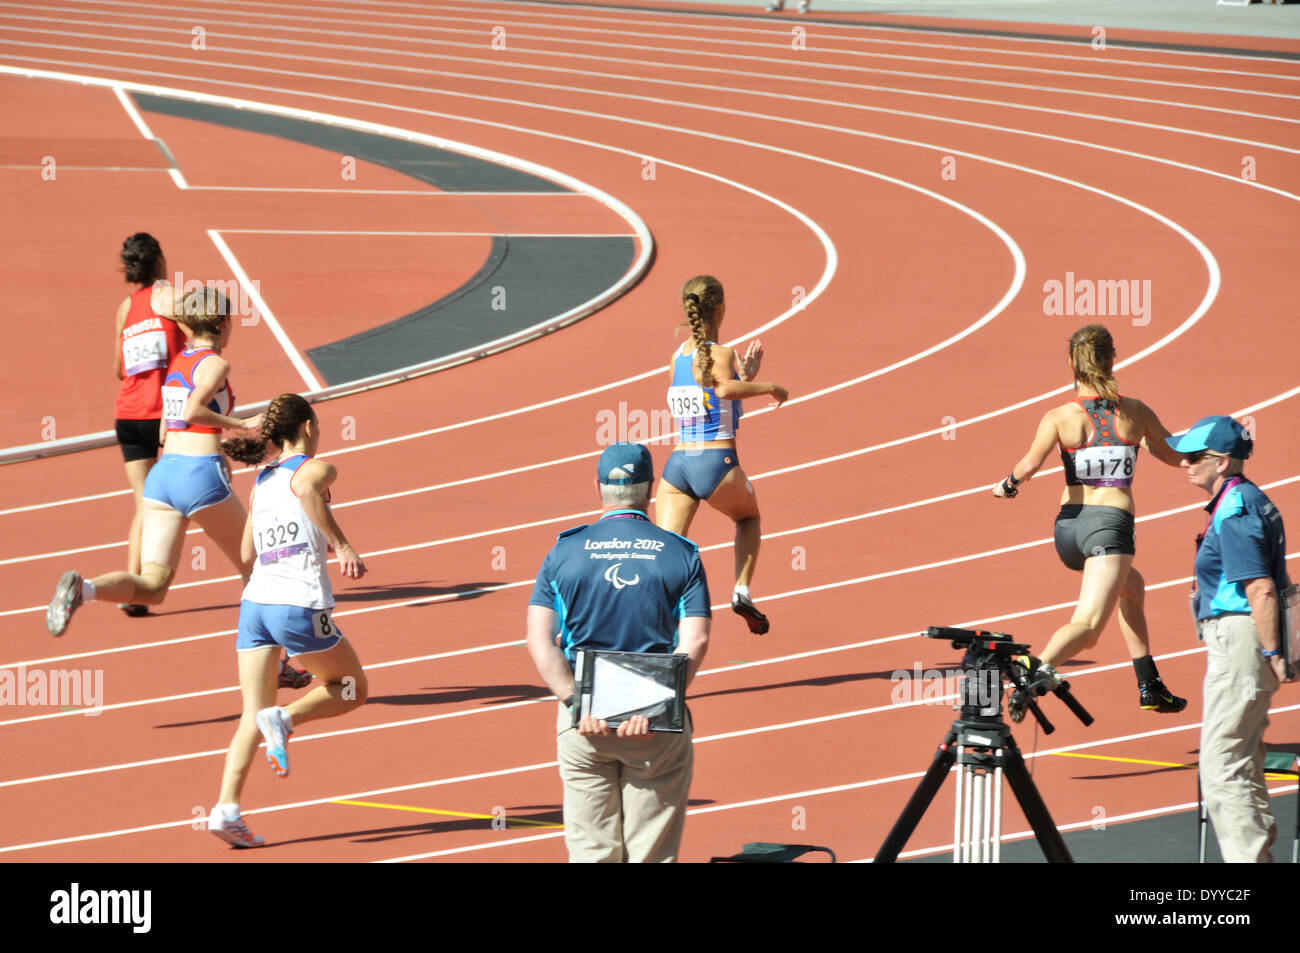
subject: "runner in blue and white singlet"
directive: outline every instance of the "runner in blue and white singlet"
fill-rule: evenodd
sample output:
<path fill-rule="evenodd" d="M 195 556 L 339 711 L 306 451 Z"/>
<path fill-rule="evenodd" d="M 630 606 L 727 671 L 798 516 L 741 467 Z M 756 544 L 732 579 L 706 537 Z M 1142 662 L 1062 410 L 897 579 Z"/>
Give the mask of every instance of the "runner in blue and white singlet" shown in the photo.
<path fill-rule="evenodd" d="M 698 348 L 687 342 L 675 352 L 671 382 L 667 396 L 669 408 L 677 424 L 682 442 L 731 440 L 735 438 L 743 412 L 742 403 L 739 399 L 723 400 L 718 397 L 714 388 L 701 386 L 695 378 L 693 369 Z M 709 340 L 705 346 L 714 347 L 717 343 Z"/>
<path fill-rule="evenodd" d="M 682 303 L 692 340 L 675 349 L 671 362 L 667 401 L 680 433 L 679 442 L 664 468 L 656 502 L 655 523 L 678 535 L 686 536 L 701 499 L 736 523 L 736 583 L 732 598 L 732 610 L 744 618 L 752 634 L 767 633 L 770 623 L 751 601 L 749 590 L 761 538 L 757 498 L 739 462 L 735 444 L 743 399 L 768 395 L 778 407 L 789 397 L 785 389 L 773 383 L 753 381 L 762 359 L 761 341 L 752 341 L 742 359 L 730 348 L 715 343 L 726 309 L 722 285 L 712 276 L 699 276 L 688 281 L 682 290 Z"/>
<path fill-rule="evenodd" d="M 328 544 L 322 531 L 306 514 L 293 488 L 293 480 L 300 467 L 311 458 L 305 455 L 296 455 L 268 466 L 258 475 L 251 510 L 252 534 L 256 554 L 251 577 L 243 592 L 242 600 L 265 605 L 288 605 L 317 610 L 334 608 L 331 585 L 326 572 Z"/>
<path fill-rule="evenodd" d="M 329 489 L 338 474 L 333 464 L 315 458 L 321 425 L 307 400 L 296 394 L 280 394 L 268 406 L 258 437 L 224 442 L 221 450 L 233 459 L 252 464 L 262 463 L 270 443 L 281 450 L 278 460 L 261 470 L 256 480 L 240 553 L 254 565 L 241 602 L 236 646 L 243 703 L 242 717 L 228 750 L 219 800 L 209 817 L 208 830 L 237 848 L 261 846 L 263 838 L 251 834 L 241 817 L 239 803 L 246 776 L 261 739 L 266 741 L 266 757 L 278 777 L 289 775 L 287 742 L 295 727 L 309 721 L 343 715 L 366 702 L 367 680 L 355 651 L 333 619 L 334 596 L 326 571 L 329 548 L 336 552 L 342 576 L 360 580 L 366 568 L 334 519 L 329 503 Z M 275 705 L 276 668 L 282 648 L 318 680 L 315 688 L 282 708 Z"/>

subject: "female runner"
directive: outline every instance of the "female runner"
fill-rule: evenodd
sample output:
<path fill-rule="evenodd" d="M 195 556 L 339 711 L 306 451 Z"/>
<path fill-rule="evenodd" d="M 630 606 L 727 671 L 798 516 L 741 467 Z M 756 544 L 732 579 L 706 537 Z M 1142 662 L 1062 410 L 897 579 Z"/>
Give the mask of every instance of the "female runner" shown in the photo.
<path fill-rule="evenodd" d="M 228 416 L 235 402 L 228 378 L 231 365 L 220 355 L 229 342 L 234 319 L 228 301 L 219 290 L 209 288 L 191 290 L 182 300 L 176 319 L 185 329 L 191 344 L 173 359 L 162 385 L 163 418 L 159 433 L 164 442 L 162 458 L 148 471 L 143 490 L 143 518 L 140 571 L 110 573 L 86 581 L 75 570 L 63 573 L 47 611 L 47 629 L 55 636 L 63 634 L 74 611 L 87 599 L 141 605 L 157 605 L 164 600 L 179 561 L 190 518 L 195 519 L 247 581 L 251 566 L 240 556 L 240 541 L 246 514 L 238 498 L 231 491 L 228 468 L 220 452 L 222 428 L 247 432 L 256 430 L 260 417 L 241 420 Z M 300 688 L 309 683 L 311 675 L 281 663 L 280 687 Z"/>
<path fill-rule="evenodd" d="M 342 576 L 359 580 L 366 570 L 360 557 L 346 539 L 330 511 L 328 489 L 337 476 L 334 465 L 313 458 L 319 439 L 319 423 L 308 401 L 295 394 L 281 394 L 267 408 L 259 438 L 226 441 L 221 447 L 228 456 L 246 463 L 260 464 L 270 443 L 281 449 L 278 459 L 258 475 L 243 536 L 242 553 L 254 566 L 241 603 L 236 654 L 244 709 L 227 755 L 219 800 L 209 817 L 209 831 L 236 847 L 259 847 L 264 839 L 251 834 L 240 815 L 239 800 L 261 734 L 265 738 L 268 758 L 277 776 L 288 776 L 287 740 L 297 724 L 344 714 L 365 703 L 368 682 L 355 652 L 331 617 L 334 601 L 326 569 L 328 545 L 338 553 Z M 276 664 L 282 645 L 290 655 L 301 657 L 308 671 L 320 678 L 317 687 L 288 706 L 275 708 Z"/>
<path fill-rule="evenodd" d="M 1054 447 L 1060 450 L 1066 481 L 1054 534 L 1058 556 L 1067 567 L 1083 574 L 1080 598 L 1071 621 L 1054 632 L 1031 675 L 1031 685 L 1049 691 L 1059 685 L 1058 665 L 1096 644 L 1118 601 L 1120 627 L 1134 665 L 1142 709 L 1168 713 L 1183 711 L 1187 700 L 1172 695 L 1164 685 L 1150 651 L 1144 608 L 1145 582 L 1132 564 L 1135 551 L 1133 483 L 1140 446 L 1164 463 L 1179 467 L 1183 458 L 1165 443 L 1169 433 L 1152 409 L 1133 397 L 1121 399 L 1112 373 L 1115 351 L 1110 332 L 1102 325 L 1090 325 L 1075 332 L 1068 345 L 1077 398 L 1050 411 L 1042 418 L 1030 449 L 992 493 L 999 498 L 1010 498 L 1038 471 Z M 1024 701 L 1013 696 L 1009 712 L 1016 722 L 1024 718 Z"/>
<path fill-rule="evenodd" d="M 778 385 L 753 381 L 762 359 L 761 341 L 753 340 L 739 362 L 733 350 L 716 343 L 726 310 L 722 285 L 715 277 L 701 276 L 690 279 L 682 288 L 682 301 L 692 338 L 675 351 L 670 366 L 669 406 L 680 431 L 679 441 L 665 466 L 656 503 L 656 524 L 685 537 L 702 499 L 736 523 L 734 550 L 736 582 L 731 602 L 732 610 L 743 617 L 754 635 L 767 633 L 770 623 L 750 599 L 749 591 L 761 539 L 760 516 L 754 489 L 739 464 L 735 438 L 742 412 L 741 400 L 767 394 L 777 408 L 789 398 L 786 390 Z"/>
<path fill-rule="evenodd" d="M 171 286 L 165 282 L 166 262 L 158 241 L 151 235 L 143 232 L 131 235 L 122 246 L 120 257 L 127 281 L 139 287 L 120 303 L 116 316 L 114 373 L 122 383 L 115 401 L 115 433 L 123 454 L 127 477 L 136 503 L 128 540 L 128 573 L 141 573 L 140 545 L 142 522 L 142 497 L 145 480 L 157 457 L 159 446 L 159 422 L 162 410 L 161 387 L 171 359 L 183 349 L 186 337 L 175 319 Z M 118 606 L 131 617 L 147 614 L 146 605 L 125 603 Z"/>

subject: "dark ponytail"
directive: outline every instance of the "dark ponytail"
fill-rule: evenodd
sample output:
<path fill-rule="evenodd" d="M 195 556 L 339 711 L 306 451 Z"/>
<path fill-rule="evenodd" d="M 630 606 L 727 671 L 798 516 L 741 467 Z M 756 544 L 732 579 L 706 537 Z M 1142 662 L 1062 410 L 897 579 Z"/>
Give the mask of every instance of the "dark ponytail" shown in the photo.
<path fill-rule="evenodd" d="M 149 233 L 142 232 L 133 234 L 124 241 L 120 255 L 121 264 L 127 281 L 142 286 L 150 285 L 164 278 L 166 273 L 166 264 L 159 242 Z"/>
<path fill-rule="evenodd" d="M 297 439 L 305 422 L 316 417 L 309 402 L 298 394 L 286 393 L 273 399 L 264 415 L 258 437 L 242 437 L 222 441 L 220 448 L 224 455 L 243 463 L 258 465 L 266 458 L 269 444 L 282 449 L 285 442 Z"/>

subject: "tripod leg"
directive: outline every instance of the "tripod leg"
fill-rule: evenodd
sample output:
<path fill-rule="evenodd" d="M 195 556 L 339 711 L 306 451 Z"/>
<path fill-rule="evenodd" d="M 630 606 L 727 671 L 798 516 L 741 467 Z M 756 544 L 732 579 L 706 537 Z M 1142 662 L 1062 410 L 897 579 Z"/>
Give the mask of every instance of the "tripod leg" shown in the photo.
<path fill-rule="evenodd" d="M 933 762 L 875 857 L 875 862 L 896 862 L 899 853 L 917 826 L 954 763 L 956 756 L 953 746 L 956 739 L 956 732 L 952 730 L 936 752 Z"/>
<path fill-rule="evenodd" d="M 1042 798 L 1027 771 L 1022 757 L 1012 737 L 1008 735 L 1005 750 L 1005 774 L 1021 808 L 1035 833 L 1036 838 L 1048 861 L 1054 863 L 1073 863 L 1072 858 Z"/>

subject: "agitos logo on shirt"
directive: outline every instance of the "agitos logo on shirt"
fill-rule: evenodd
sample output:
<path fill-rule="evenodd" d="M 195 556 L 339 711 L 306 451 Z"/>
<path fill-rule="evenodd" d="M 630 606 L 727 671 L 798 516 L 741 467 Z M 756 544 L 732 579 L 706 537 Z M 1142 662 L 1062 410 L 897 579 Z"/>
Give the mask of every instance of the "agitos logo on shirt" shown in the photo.
<path fill-rule="evenodd" d="M 604 578 L 612 584 L 614 588 L 620 590 L 627 586 L 633 586 L 638 584 L 640 580 L 639 574 L 630 579 L 625 579 L 621 577 L 619 571 L 624 564 L 620 562 L 610 566 L 604 573 Z"/>

